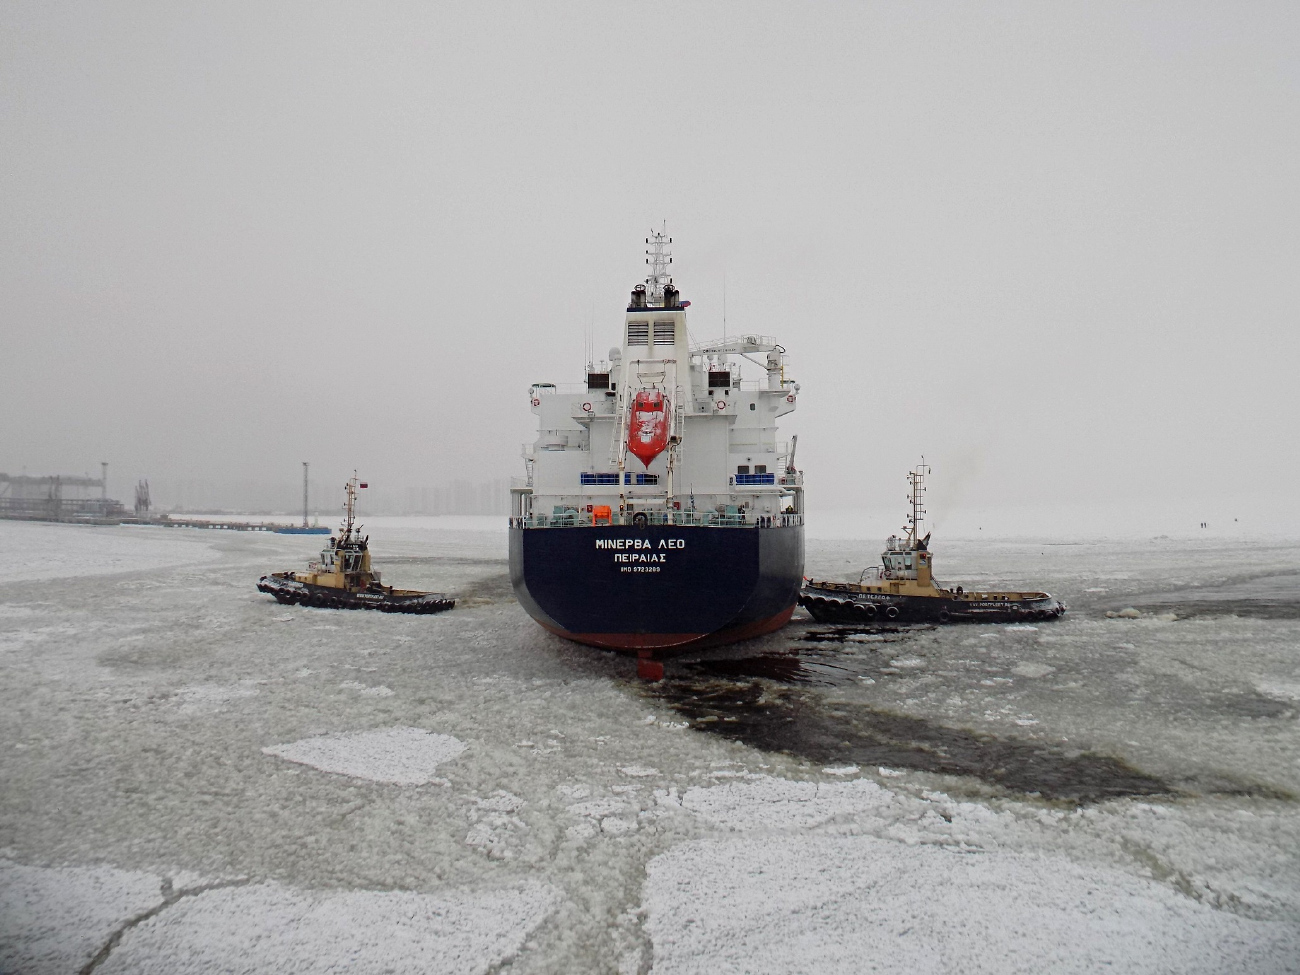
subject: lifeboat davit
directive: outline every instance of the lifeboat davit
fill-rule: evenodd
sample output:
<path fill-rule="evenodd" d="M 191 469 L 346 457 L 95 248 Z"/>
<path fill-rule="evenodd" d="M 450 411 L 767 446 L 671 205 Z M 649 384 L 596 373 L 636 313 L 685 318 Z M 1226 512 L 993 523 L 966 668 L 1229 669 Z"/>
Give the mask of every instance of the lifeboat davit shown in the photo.
<path fill-rule="evenodd" d="M 648 468 L 652 461 L 667 447 L 669 435 L 669 402 L 662 392 L 655 390 L 641 390 L 635 395 L 632 405 L 627 448 Z"/>

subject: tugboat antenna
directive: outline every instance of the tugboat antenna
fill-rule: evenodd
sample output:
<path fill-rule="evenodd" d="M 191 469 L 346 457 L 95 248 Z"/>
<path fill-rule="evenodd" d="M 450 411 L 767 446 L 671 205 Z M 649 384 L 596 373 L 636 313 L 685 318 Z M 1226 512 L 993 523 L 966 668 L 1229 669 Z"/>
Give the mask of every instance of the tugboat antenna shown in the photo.
<path fill-rule="evenodd" d="M 303 518 L 302 527 L 305 529 L 309 527 L 308 518 L 309 505 L 308 490 L 308 474 L 309 462 L 302 462 L 303 470 Z"/>
<path fill-rule="evenodd" d="M 910 488 L 908 500 L 911 507 L 911 512 L 908 519 L 909 524 L 904 528 L 908 536 L 909 548 L 914 548 L 920 536 L 919 531 L 923 519 L 926 512 L 923 506 L 924 478 L 930 471 L 930 467 L 925 463 L 923 455 L 920 464 L 908 474 Z"/>
<path fill-rule="evenodd" d="M 345 487 L 346 495 L 346 515 L 345 538 L 350 536 L 353 528 L 356 493 L 356 488 L 358 479 L 355 469 L 354 474 Z"/>

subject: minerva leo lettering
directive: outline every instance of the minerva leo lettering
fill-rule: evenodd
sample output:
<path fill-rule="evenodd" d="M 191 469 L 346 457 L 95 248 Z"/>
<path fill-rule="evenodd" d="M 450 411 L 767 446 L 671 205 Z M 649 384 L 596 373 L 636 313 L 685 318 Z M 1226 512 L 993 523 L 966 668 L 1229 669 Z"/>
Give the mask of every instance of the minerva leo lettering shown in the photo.
<path fill-rule="evenodd" d="M 644 550 L 655 549 L 685 549 L 687 540 L 680 538 L 658 539 L 657 545 L 653 544 L 652 540 L 644 538 L 597 538 L 595 542 L 595 548 L 599 550 L 606 549 L 620 550 L 625 549 Z"/>

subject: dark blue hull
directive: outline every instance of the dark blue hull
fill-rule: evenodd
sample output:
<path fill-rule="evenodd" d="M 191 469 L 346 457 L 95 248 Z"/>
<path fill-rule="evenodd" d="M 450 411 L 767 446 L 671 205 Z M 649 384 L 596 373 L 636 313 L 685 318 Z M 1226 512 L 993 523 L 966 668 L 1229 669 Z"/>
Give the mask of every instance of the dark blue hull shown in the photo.
<path fill-rule="evenodd" d="M 804 571 L 803 525 L 757 528 L 652 525 L 527 528 L 510 528 L 510 568 L 516 596 L 529 614 L 544 627 L 566 638 L 599 647 L 659 656 L 761 635 L 785 624 L 796 605 Z"/>

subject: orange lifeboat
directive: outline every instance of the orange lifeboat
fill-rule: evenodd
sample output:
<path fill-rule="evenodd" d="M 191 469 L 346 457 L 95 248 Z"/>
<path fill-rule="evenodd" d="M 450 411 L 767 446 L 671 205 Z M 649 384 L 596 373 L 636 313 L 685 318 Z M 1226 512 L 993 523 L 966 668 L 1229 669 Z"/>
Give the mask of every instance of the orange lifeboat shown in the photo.
<path fill-rule="evenodd" d="M 635 395 L 631 408 L 631 418 L 628 437 L 628 448 L 648 468 L 651 463 L 667 446 L 669 434 L 669 402 L 662 392 L 655 390 L 641 390 Z"/>

